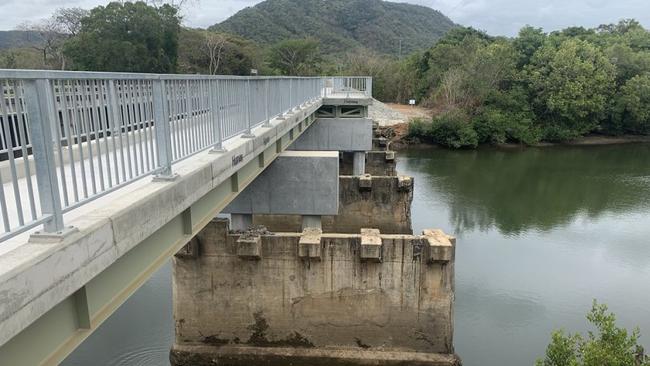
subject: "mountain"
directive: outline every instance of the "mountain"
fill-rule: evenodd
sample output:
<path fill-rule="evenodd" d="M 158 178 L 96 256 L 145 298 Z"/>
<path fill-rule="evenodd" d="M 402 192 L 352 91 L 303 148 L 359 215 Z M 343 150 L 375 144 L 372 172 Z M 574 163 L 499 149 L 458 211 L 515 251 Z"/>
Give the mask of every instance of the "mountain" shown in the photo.
<path fill-rule="evenodd" d="M 27 47 L 38 44 L 42 41 L 42 37 L 37 32 L 29 31 L 21 31 L 14 30 L 10 31 L 0 31 L 0 50 L 5 49 L 19 47 Z"/>
<path fill-rule="evenodd" d="M 320 40 L 322 51 L 338 53 L 361 47 L 367 48 L 382 54 L 398 55 L 400 51 L 405 55 L 416 50 L 429 48 L 435 41 L 456 25 L 439 11 L 423 6 L 377 0 L 267 0 L 252 7 L 245 8 L 226 20 L 211 27 L 211 30 L 236 34 L 262 44 L 271 44 L 285 39 L 310 37 Z"/>

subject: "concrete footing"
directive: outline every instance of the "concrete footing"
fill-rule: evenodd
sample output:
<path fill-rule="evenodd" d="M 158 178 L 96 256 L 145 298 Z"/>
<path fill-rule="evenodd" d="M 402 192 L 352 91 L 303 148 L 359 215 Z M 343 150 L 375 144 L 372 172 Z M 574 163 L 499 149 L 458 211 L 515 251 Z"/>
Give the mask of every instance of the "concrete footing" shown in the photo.
<path fill-rule="evenodd" d="M 173 345 L 170 359 L 173 366 L 212 366 L 216 365 L 237 366 L 263 365 L 268 366 L 334 366 L 338 365 L 397 366 L 461 366 L 460 358 L 453 354 L 422 353 L 414 352 L 347 349 L 328 350 L 308 348 L 274 347 L 253 347 L 240 345 L 232 346 L 228 345 L 219 347 L 200 345 L 184 345 Z"/>

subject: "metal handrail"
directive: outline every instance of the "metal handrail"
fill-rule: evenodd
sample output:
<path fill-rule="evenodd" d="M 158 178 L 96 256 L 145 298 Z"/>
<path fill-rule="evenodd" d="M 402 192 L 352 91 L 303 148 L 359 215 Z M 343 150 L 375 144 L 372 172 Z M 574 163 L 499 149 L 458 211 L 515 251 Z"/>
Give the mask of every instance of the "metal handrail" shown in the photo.
<path fill-rule="evenodd" d="M 41 224 L 45 232 L 58 232 L 64 229 L 62 214 L 145 176 L 154 174 L 161 178 L 173 177 L 172 164 L 207 149 L 223 152 L 225 140 L 238 136 L 252 137 L 252 130 L 307 103 L 343 91 L 348 98 L 352 92 L 371 97 L 372 80 L 367 77 L 268 77 L 146 74 L 95 72 L 21 70 L 0 70 L 0 213 L 4 234 L 0 234 L 0 242 Z"/>

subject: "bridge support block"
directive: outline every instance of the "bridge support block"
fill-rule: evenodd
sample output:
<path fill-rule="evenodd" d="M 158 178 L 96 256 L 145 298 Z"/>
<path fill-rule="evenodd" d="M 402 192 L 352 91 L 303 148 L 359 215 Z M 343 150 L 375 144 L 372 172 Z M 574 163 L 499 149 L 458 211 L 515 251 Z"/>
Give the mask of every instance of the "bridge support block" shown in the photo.
<path fill-rule="evenodd" d="M 361 259 L 366 261 L 373 262 L 382 262 L 382 241 L 379 229 L 361 229 Z"/>
<path fill-rule="evenodd" d="M 439 230 L 424 230 L 423 234 L 426 239 L 427 244 L 427 257 L 428 263 L 436 263 L 453 261 L 454 249 L 456 240 L 455 237 L 450 236 Z"/>
<path fill-rule="evenodd" d="M 260 259 L 262 253 L 261 249 L 262 245 L 262 241 L 260 235 L 249 233 L 244 233 L 237 241 L 237 255 L 240 257 L 250 259 Z"/>
<path fill-rule="evenodd" d="M 299 241 L 299 257 L 306 259 L 316 260 L 320 261 L 322 257 L 321 252 L 321 244 L 322 230 L 318 228 L 307 228 L 302 230 L 303 231 Z"/>

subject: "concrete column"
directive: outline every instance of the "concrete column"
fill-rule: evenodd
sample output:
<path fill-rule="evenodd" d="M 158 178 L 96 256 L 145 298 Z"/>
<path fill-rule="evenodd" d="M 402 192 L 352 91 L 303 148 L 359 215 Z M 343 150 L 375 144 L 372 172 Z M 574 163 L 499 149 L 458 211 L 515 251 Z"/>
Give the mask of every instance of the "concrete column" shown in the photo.
<path fill-rule="evenodd" d="M 252 226 L 252 214 L 237 214 L 233 213 L 231 216 L 231 229 L 237 231 L 244 231 Z"/>
<path fill-rule="evenodd" d="M 321 215 L 303 215 L 302 218 L 302 228 L 303 230 L 307 228 L 313 228 L 322 229 L 321 219 Z"/>
<path fill-rule="evenodd" d="M 361 175 L 365 174 L 365 157 L 366 153 L 363 151 L 359 152 L 355 151 L 353 157 L 353 175 Z"/>

